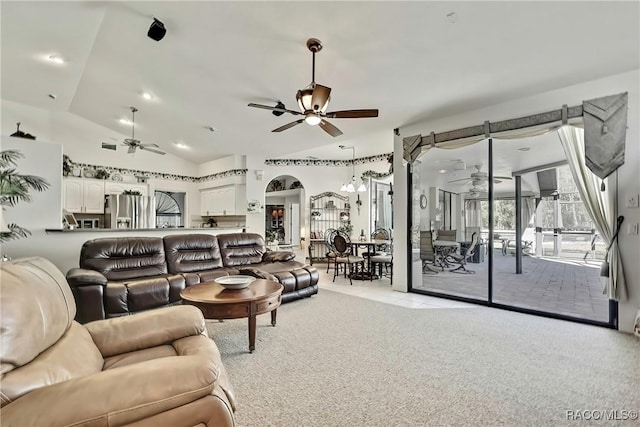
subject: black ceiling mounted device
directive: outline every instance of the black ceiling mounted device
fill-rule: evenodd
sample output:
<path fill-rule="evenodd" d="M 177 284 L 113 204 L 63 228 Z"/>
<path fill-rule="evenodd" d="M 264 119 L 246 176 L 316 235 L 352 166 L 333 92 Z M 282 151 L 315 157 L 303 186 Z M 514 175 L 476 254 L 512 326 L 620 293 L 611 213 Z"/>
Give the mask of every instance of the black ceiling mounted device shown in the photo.
<path fill-rule="evenodd" d="M 151 25 L 148 31 L 147 36 L 156 41 L 160 41 L 165 35 L 166 33 L 166 29 L 163 23 L 157 19 L 155 18 L 154 17 L 154 21 Z"/>
<path fill-rule="evenodd" d="M 330 99 L 331 88 L 315 83 L 315 54 L 322 50 L 322 44 L 320 40 L 313 38 L 309 38 L 306 43 L 307 48 L 312 52 L 312 81 L 306 88 L 297 91 L 296 97 L 300 111 L 289 110 L 285 108 L 284 104 L 280 102 L 274 107 L 251 103 L 247 106 L 265 109 L 272 110 L 273 114 L 278 116 L 284 113 L 289 113 L 295 116 L 304 116 L 293 122 L 284 125 L 273 130 L 272 132 L 281 132 L 304 122 L 310 125 L 317 125 L 331 136 L 336 137 L 343 134 L 340 130 L 324 118 L 367 118 L 378 117 L 378 109 L 372 109 L 346 110 L 340 111 L 326 112 Z"/>
<path fill-rule="evenodd" d="M 135 139 L 135 113 L 139 110 L 134 107 L 130 107 L 132 114 L 132 119 L 131 123 L 132 129 L 132 137 L 125 139 L 122 145 L 129 147 L 127 153 L 131 154 L 135 153 L 137 148 L 147 151 L 162 155 L 164 155 L 167 153 L 148 147 L 160 147 L 156 144 L 144 144 L 139 140 Z M 102 148 L 111 150 L 116 151 L 116 145 L 102 142 Z"/>
<path fill-rule="evenodd" d="M 16 137 L 25 139 L 34 140 L 36 139 L 36 136 L 20 131 L 20 122 L 18 122 L 17 125 L 17 131 L 10 135 L 12 137 Z"/>

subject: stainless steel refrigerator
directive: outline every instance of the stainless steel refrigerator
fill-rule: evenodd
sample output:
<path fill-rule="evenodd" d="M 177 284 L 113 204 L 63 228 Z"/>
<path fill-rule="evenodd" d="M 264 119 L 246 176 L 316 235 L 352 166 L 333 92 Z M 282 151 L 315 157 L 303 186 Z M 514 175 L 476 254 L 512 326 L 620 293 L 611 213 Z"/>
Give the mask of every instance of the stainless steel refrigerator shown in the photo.
<path fill-rule="evenodd" d="M 112 194 L 106 196 L 105 211 L 105 223 L 107 227 L 115 229 L 143 229 L 156 227 L 155 204 L 155 199 L 153 196 L 121 195 Z"/>

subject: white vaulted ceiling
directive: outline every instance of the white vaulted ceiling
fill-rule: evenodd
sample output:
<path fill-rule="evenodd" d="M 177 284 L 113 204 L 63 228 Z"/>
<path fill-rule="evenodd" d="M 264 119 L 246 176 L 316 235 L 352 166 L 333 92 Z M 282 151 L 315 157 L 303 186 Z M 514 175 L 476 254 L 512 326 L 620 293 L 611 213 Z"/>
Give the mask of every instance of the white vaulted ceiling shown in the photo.
<path fill-rule="evenodd" d="M 253 2 L 175 1 L 103 2 L 85 1 L 61 2 L 1 1 L 1 98 L 49 110 L 69 112 L 119 133 L 128 134 L 131 130 L 117 120 L 130 117 L 129 106 L 138 106 L 136 137 L 160 145 L 162 149 L 199 164 L 233 154 L 252 154 L 275 158 L 310 155 L 322 158 L 349 157 L 336 146 L 356 144 L 358 157 L 392 151 L 392 129 L 428 118 L 445 116 L 633 69 L 639 68 L 639 2 Z M 304 123 L 280 134 L 270 130 L 294 120 L 293 115 L 273 116 L 269 111 L 249 108 L 249 102 L 273 105 L 280 99 L 289 109 L 297 109 L 295 93 L 311 81 L 311 54 L 304 44 L 309 37 L 319 38 L 325 47 L 316 57 L 316 81 L 333 88 L 330 110 L 379 108 L 379 119 L 331 119 L 345 133 L 336 139 Z M 167 35 L 156 43 L 145 35 L 154 16 L 166 24 Z M 69 61 L 61 66 L 51 65 L 45 58 L 55 53 Z M 182 152 L 174 144 L 180 140 L 192 148 Z M 145 102 L 140 96 L 145 90 L 155 97 Z M 58 95 L 54 101 L 47 97 L 50 92 Z"/>

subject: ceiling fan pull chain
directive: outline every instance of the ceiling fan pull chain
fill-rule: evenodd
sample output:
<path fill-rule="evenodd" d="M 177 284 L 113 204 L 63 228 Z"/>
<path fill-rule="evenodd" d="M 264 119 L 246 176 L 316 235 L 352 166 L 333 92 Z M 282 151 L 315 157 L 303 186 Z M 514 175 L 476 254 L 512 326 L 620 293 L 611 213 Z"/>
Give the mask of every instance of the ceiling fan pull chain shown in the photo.
<path fill-rule="evenodd" d="M 315 86 L 315 58 L 316 52 L 314 51 L 312 51 L 312 78 L 311 85 L 314 86 Z"/>

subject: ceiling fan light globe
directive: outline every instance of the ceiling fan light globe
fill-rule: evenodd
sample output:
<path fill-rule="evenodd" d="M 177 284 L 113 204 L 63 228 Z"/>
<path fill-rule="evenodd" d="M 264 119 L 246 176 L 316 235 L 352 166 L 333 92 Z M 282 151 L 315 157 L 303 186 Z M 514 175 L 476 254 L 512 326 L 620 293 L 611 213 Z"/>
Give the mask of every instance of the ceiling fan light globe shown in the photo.
<path fill-rule="evenodd" d="M 312 100 L 313 89 L 307 88 L 302 90 L 298 90 L 296 97 L 299 107 L 302 112 L 313 111 Z"/>
<path fill-rule="evenodd" d="M 304 119 L 306 123 L 313 126 L 318 125 L 321 121 L 322 120 L 320 116 L 316 115 L 317 114 L 310 113 Z"/>
<path fill-rule="evenodd" d="M 355 192 L 355 188 L 353 184 L 354 183 L 349 183 L 347 186 L 347 187 L 346 191 L 349 192 Z"/>
<path fill-rule="evenodd" d="M 361 183 L 359 187 L 357 189 L 358 192 L 363 192 L 367 191 L 366 186 L 365 187 L 364 183 Z"/>
<path fill-rule="evenodd" d="M 340 191 L 345 192 L 347 191 L 347 185 L 345 184 L 343 184 L 340 189 Z"/>

